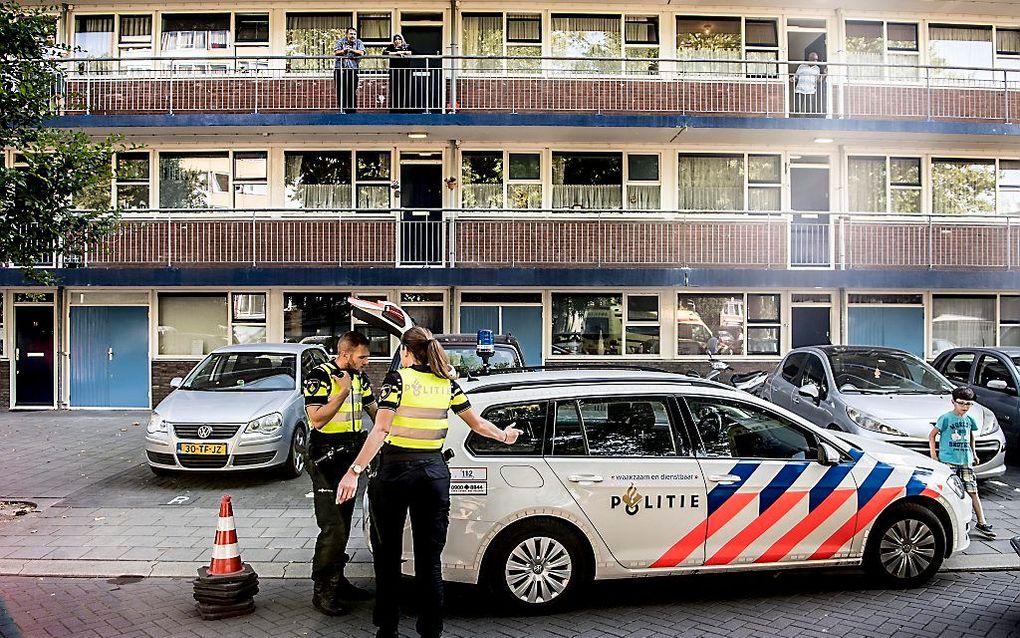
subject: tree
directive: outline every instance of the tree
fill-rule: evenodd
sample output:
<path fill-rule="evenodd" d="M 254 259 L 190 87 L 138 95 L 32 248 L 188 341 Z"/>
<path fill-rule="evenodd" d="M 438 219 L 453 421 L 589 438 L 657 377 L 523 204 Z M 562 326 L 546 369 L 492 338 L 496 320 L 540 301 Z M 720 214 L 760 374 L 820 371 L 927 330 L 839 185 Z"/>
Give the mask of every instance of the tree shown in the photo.
<path fill-rule="evenodd" d="M 116 137 L 95 142 L 82 132 L 48 128 L 46 122 L 56 112 L 58 87 L 63 86 L 63 74 L 58 62 L 52 59 L 55 22 L 43 9 L 22 7 L 7 0 L 0 0 L 0 146 L 18 149 L 18 162 L 14 168 L 0 167 L 0 263 L 10 263 L 25 269 L 26 278 L 37 283 L 54 283 L 53 273 L 36 269 L 36 263 L 50 261 L 51 254 L 65 261 L 81 261 L 88 249 L 115 228 L 118 217 L 110 202 L 111 161 L 113 152 L 122 148 Z"/>

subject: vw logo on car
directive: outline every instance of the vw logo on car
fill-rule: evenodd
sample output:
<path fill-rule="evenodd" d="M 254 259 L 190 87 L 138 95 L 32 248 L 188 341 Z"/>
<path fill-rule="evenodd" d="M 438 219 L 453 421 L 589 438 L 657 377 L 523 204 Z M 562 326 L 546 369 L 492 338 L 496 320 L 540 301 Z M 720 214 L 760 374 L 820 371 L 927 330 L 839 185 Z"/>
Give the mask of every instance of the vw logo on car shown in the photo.
<path fill-rule="evenodd" d="M 207 425 L 203 425 L 198 428 L 197 433 L 198 438 L 202 439 L 206 439 L 210 437 L 213 433 L 213 428 Z"/>

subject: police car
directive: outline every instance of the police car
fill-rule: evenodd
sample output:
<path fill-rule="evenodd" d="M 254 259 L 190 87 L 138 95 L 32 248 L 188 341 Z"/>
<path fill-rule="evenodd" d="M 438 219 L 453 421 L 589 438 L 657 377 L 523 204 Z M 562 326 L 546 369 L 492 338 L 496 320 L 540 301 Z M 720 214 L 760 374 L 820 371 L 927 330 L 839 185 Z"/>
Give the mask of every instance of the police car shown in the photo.
<path fill-rule="evenodd" d="M 487 585 L 502 602 L 523 611 L 542 612 L 565 605 L 592 579 L 613 579 L 723 571 L 862 565 L 888 585 L 915 586 L 928 581 L 949 555 L 967 548 L 971 509 L 961 483 L 944 466 L 911 451 L 871 439 L 823 430 L 786 410 L 716 383 L 651 370 L 550 370 L 491 375 L 459 381 L 477 411 L 499 427 L 513 425 L 526 433 L 511 447 L 477 436 L 453 415 L 446 445 L 453 452 L 450 527 L 443 559 L 446 580 Z M 405 535 L 405 572 L 414 573 L 409 528 Z"/>

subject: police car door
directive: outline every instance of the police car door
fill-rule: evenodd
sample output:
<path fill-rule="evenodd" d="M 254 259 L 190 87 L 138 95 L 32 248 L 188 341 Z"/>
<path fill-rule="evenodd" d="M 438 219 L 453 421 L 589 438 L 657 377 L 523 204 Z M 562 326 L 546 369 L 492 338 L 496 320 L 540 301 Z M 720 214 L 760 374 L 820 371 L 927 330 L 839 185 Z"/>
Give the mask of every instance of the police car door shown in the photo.
<path fill-rule="evenodd" d="M 655 560 L 679 537 L 701 527 L 705 517 L 705 484 L 691 450 L 689 439 L 680 424 L 678 409 L 673 399 L 665 395 L 592 397 L 557 402 L 551 444 L 547 449 L 546 460 L 619 563 L 633 569 L 656 567 Z M 700 565 L 703 559 L 703 533 L 679 561 L 670 566 Z"/>
<path fill-rule="evenodd" d="M 847 558 L 857 510 L 857 485 L 851 473 L 855 462 L 851 457 L 840 458 L 839 462 L 819 462 L 819 441 L 813 432 L 776 412 L 744 400 L 691 395 L 685 398 L 686 413 L 701 444 L 696 446 L 699 462 L 708 484 L 705 564 L 712 566 Z"/>

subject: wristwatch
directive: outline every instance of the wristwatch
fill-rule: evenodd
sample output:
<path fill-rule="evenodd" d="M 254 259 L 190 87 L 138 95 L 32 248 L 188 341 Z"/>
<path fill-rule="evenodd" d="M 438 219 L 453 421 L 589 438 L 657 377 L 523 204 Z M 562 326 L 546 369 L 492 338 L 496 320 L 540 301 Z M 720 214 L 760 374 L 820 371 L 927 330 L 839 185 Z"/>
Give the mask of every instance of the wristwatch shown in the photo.
<path fill-rule="evenodd" d="M 364 469 L 361 465 L 355 463 L 350 466 L 350 471 L 353 472 L 356 476 L 360 476 L 363 473 Z"/>

